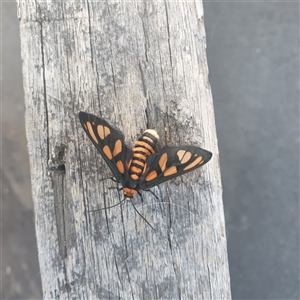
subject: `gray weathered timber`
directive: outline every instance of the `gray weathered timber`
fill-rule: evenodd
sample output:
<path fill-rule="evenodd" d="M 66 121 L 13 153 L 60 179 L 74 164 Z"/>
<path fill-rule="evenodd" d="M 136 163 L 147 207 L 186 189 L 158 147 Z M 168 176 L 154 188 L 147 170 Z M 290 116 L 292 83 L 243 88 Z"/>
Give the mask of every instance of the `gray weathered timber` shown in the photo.
<path fill-rule="evenodd" d="M 198 1 L 156 2 L 146 0 L 125 2 L 103 1 L 67 1 L 18 1 L 18 12 L 20 22 L 26 114 L 26 127 L 31 167 L 32 192 L 35 206 L 36 230 L 43 290 L 45 299 L 231 299 L 219 160 L 212 99 L 208 76 L 202 2 Z M 88 212 L 94 209 L 110 206 L 122 200 L 123 194 L 112 188 L 117 185 L 111 180 L 101 180 L 111 176 L 109 169 L 80 126 L 77 114 L 81 110 L 99 115 L 124 132 L 127 143 L 132 145 L 146 127 L 158 130 L 161 145 L 195 144 L 213 152 L 213 159 L 200 170 L 189 173 L 152 189 L 159 201 L 151 193 L 143 192 L 143 201 L 138 195 L 133 198 L 136 207 L 156 230 L 152 229 L 134 210 L 130 202 L 107 210 Z"/>

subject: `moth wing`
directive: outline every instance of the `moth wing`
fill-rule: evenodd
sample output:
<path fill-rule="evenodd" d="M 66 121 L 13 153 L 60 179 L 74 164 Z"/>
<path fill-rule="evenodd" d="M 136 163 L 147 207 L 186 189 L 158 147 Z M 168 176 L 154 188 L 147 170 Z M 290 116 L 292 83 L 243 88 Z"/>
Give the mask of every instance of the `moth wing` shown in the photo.
<path fill-rule="evenodd" d="M 184 174 L 202 166 L 210 160 L 212 156 L 212 153 L 206 150 L 196 146 L 165 146 L 160 152 L 152 155 L 148 157 L 144 171 L 140 179 L 139 185 L 143 189 L 148 189 L 173 178 Z"/>
<path fill-rule="evenodd" d="M 80 112 L 79 117 L 82 127 L 109 167 L 117 181 L 120 182 L 124 181 L 124 177 L 128 169 L 128 164 L 132 156 L 132 151 L 124 142 L 124 135 L 118 130 L 112 127 L 108 122 L 103 119 L 88 113 Z"/>

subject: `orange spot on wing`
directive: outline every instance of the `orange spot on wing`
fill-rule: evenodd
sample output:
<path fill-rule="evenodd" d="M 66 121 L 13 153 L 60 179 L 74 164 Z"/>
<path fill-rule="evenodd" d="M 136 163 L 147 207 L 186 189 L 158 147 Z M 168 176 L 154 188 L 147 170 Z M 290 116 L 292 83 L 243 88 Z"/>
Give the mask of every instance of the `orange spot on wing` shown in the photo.
<path fill-rule="evenodd" d="M 115 143 L 114 149 L 113 151 L 113 155 L 114 157 L 119 154 L 122 150 L 122 142 L 119 140 L 118 139 Z"/>
<path fill-rule="evenodd" d="M 102 140 L 110 134 L 110 129 L 107 127 L 102 125 L 98 125 L 97 127 L 97 131 L 99 136 Z"/>
<path fill-rule="evenodd" d="M 118 169 L 121 174 L 124 174 L 124 167 L 123 162 L 119 160 L 116 164 Z"/>
<path fill-rule="evenodd" d="M 167 155 L 168 154 L 164 153 L 159 160 L 159 165 L 163 173 L 165 171 L 167 160 Z"/>
<path fill-rule="evenodd" d="M 179 159 L 180 162 L 182 158 L 186 151 L 184 150 L 179 150 L 177 153 L 177 155 Z"/>
<path fill-rule="evenodd" d="M 107 137 L 110 133 L 110 129 L 108 127 L 104 126 L 104 136 Z"/>
<path fill-rule="evenodd" d="M 94 133 L 92 126 L 90 122 L 86 122 L 87 129 L 90 135 L 96 144 L 98 144 L 98 141 Z"/>
<path fill-rule="evenodd" d="M 103 150 L 104 154 L 108 157 L 107 158 L 111 160 L 113 156 L 112 155 L 111 151 L 107 145 L 105 145 L 102 150 Z"/>
<path fill-rule="evenodd" d="M 184 168 L 184 171 L 188 170 L 194 167 L 202 162 L 202 157 L 200 156 L 196 159 L 190 164 Z"/>
<path fill-rule="evenodd" d="M 173 166 L 169 168 L 164 172 L 164 176 L 170 176 L 177 173 L 177 169 L 176 166 Z"/>
<path fill-rule="evenodd" d="M 179 150 L 177 153 L 177 155 L 181 163 L 182 164 L 183 164 L 189 161 L 192 155 L 191 152 L 183 150 Z"/>
<path fill-rule="evenodd" d="M 103 125 L 98 125 L 97 127 L 97 131 L 99 136 L 103 141 L 104 138 L 104 129 Z"/>
<path fill-rule="evenodd" d="M 150 181 L 156 178 L 157 176 L 157 172 L 155 171 L 153 171 L 149 174 L 148 175 L 146 178 L 146 181 Z"/>

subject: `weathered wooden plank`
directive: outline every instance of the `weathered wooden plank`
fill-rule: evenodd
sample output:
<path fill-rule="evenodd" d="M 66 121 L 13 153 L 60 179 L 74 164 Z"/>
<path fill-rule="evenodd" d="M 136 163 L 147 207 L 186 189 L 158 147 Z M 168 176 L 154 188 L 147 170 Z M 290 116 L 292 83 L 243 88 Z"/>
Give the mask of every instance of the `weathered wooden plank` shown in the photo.
<path fill-rule="evenodd" d="M 91 299 L 99 298 L 174 299 L 230 299 L 230 291 L 218 150 L 213 109 L 206 58 L 202 3 L 198 1 L 184 2 L 154 2 L 150 1 L 112 2 L 66 1 L 18 1 L 18 12 L 20 20 L 26 114 L 26 127 L 30 157 L 32 189 L 35 206 L 37 237 L 44 298 L 68 298 Z M 149 193 L 143 193 L 143 203 L 138 196 L 133 199 L 135 205 L 156 230 L 152 230 L 135 212 L 130 203 L 90 214 L 92 209 L 113 205 L 124 197 L 114 188 L 115 182 L 101 179 L 111 176 L 110 171 L 81 129 L 77 114 L 81 109 L 103 117 L 123 131 L 129 144 L 133 143 L 145 128 L 155 128 L 161 137 L 161 144 L 196 144 L 213 152 L 213 159 L 200 171 L 195 171 L 152 189 L 161 201 Z"/>

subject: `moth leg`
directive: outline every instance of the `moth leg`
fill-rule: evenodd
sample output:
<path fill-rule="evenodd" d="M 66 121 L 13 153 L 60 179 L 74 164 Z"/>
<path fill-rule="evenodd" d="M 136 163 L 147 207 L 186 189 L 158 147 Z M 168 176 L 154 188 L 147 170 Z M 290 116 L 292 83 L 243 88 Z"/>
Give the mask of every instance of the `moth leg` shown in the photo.
<path fill-rule="evenodd" d="M 120 183 L 115 179 L 116 178 L 110 177 L 108 178 L 104 178 L 99 181 L 101 181 L 109 179 L 118 184 Z M 115 187 L 108 187 L 108 189 L 118 189 L 116 190 L 120 191 L 124 188 L 123 187 L 119 188 L 118 186 L 113 186 Z"/>
<path fill-rule="evenodd" d="M 138 195 L 141 197 L 141 201 L 143 204 L 143 200 L 144 200 L 140 191 L 137 191 Z"/>
<path fill-rule="evenodd" d="M 112 208 L 121 204 L 125 202 L 123 201 L 127 200 L 124 198 L 123 200 L 118 203 L 111 206 L 98 209 L 92 210 L 87 211 L 89 212 L 94 212 L 108 209 Z M 119 188 L 120 187 L 110 187 L 107 189 L 118 189 L 116 190 L 120 191 L 124 188 L 123 187 Z M 108 178 L 106 179 L 110 179 L 112 178 Z"/>
<path fill-rule="evenodd" d="M 144 191 L 149 192 L 154 196 L 155 196 L 155 197 L 158 201 L 159 199 L 155 193 L 149 189 L 148 189 Z"/>

